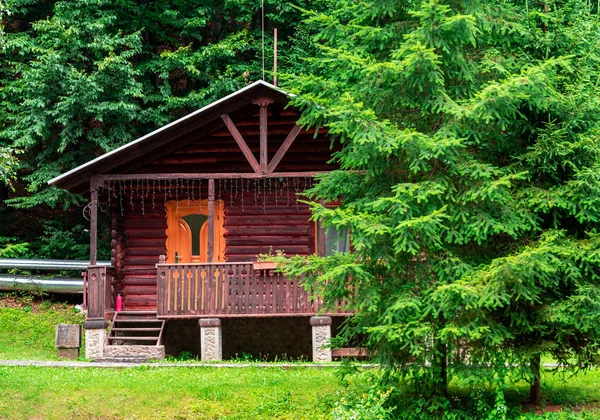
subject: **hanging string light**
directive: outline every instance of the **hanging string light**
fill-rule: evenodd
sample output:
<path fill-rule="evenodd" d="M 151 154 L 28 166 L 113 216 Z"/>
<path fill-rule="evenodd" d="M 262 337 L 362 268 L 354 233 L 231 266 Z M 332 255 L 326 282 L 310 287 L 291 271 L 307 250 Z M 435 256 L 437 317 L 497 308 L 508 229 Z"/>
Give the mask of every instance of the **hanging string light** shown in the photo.
<path fill-rule="evenodd" d="M 120 211 L 122 217 L 124 215 L 123 200 L 123 188 L 122 181 L 119 181 L 119 199 Z"/>
<path fill-rule="evenodd" d="M 298 203 L 299 187 L 299 183 L 298 179 L 294 177 L 293 180 L 295 192 L 295 197 L 296 209 L 300 208 L 299 207 Z"/>
<path fill-rule="evenodd" d="M 186 179 L 186 183 L 187 201 L 187 206 L 189 209 L 190 203 L 190 186 L 189 179 Z"/>
<path fill-rule="evenodd" d="M 175 193 L 176 209 L 177 213 L 179 210 L 179 181 L 180 180 L 176 179 L 175 188 Z"/>
<path fill-rule="evenodd" d="M 265 215 L 266 213 L 266 179 L 264 179 L 262 180 L 263 188 L 263 211 Z"/>
<path fill-rule="evenodd" d="M 109 180 L 107 184 L 108 192 L 108 205 L 109 209 L 112 209 L 112 199 L 111 201 L 112 194 L 111 183 Z"/>
<path fill-rule="evenodd" d="M 164 211 L 166 211 L 167 193 L 167 182 L 165 179 L 164 192 L 164 196 L 163 194 L 164 200 Z M 160 182 L 159 180 L 159 184 L 160 186 Z"/>
<path fill-rule="evenodd" d="M 241 204 L 242 212 L 244 212 L 245 211 L 244 206 L 244 197 L 245 193 L 244 188 L 244 178 L 242 178 L 241 181 Z"/>
<path fill-rule="evenodd" d="M 134 208 L 133 197 L 134 191 L 133 184 L 133 180 L 131 180 L 130 183 L 130 204 L 132 209 Z"/>
<path fill-rule="evenodd" d="M 155 209 L 155 199 L 156 185 L 156 180 L 153 180 L 152 183 L 152 209 Z"/>
<path fill-rule="evenodd" d="M 254 179 L 254 205 L 256 208 L 257 204 L 257 193 L 258 195 L 257 188 L 257 179 Z"/>

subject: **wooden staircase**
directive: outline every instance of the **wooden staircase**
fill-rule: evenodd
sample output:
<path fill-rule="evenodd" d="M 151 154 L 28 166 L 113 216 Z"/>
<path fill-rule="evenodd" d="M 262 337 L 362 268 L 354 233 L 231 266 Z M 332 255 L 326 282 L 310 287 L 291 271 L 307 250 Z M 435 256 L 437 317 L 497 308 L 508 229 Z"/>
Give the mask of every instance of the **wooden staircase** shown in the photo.
<path fill-rule="evenodd" d="M 120 345 L 127 343 L 130 345 L 136 345 L 136 343 L 153 345 L 158 346 L 162 344 L 162 340 L 165 324 L 165 320 L 158 320 L 156 311 L 121 311 L 115 313 L 112 321 L 111 328 L 107 337 L 107 345 Z"/>
<path fill-rule="evenodd" d="M 116 359 L 122 360 L 146 358 L 147 359 L 160 359 L 164 358 L 164 347 L 162 343 L 166 322 L 167 321 L 158 319 L 156 311 L 122 311 L 115 312 L 109 332 L 105 343 L 103 360 Z"/>

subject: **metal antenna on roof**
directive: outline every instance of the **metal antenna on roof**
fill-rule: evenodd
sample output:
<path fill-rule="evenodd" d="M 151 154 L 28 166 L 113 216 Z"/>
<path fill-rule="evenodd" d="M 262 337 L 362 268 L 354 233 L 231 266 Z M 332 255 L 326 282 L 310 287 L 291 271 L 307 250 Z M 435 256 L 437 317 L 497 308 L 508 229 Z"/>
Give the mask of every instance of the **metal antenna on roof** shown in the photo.
<path fill-rule="evenodd" d="M 265 35 L 264 14 L 264 0 L 262 0 L 261 3 L 261 8 L 262 12 L 261 17 L 262 42 L 262 79 L 264 82 L 265 76 Z"/>
<path fill-rule="evenodd" d="M 277 86 L 277 28 L 274 28 L 274 54 L 273 75 L 273 82 L 274 86 Z"/>

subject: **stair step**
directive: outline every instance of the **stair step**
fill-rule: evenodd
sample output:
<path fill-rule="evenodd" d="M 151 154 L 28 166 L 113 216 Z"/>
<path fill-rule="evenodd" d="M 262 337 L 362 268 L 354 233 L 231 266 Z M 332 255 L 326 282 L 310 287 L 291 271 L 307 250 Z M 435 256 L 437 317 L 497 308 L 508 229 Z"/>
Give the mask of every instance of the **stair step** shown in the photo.
<path fill-rule="evenodd" d="M 133 322 L 137 323 L 141 323 L 148 322 L 146 323 L 152 322 L 156 323 L 158 322 L 162 322 L 162 320 L 156 319 L 146 319 L 142 318 L 138 319 L 132 319 L 130 318 L 122 319 L 117 318 L 113 321 L 116 323 L 120 322 L 129 323 L 133 323 Z"/>
<path fill-rule="evenodd" d="M 161 331 L 161 328 L 112 328 L 111 331 Z"/>
<path fill-rule="evenodd" d="M 150 337 L 144 336 L 146 337 L 134 337 L 128 336 L 129 337 L 121 336 L 115 337 L 111 336 L 107 339 L 110 340 L 131 341 L 156 341 L 158 338 L 158 336 Z"/>
<path fill-rule="evenodd" d="M 138 311 L 120 311 L 116 313 L 119 315 L 156 315 L 158 311 L 140 310 Z"/>

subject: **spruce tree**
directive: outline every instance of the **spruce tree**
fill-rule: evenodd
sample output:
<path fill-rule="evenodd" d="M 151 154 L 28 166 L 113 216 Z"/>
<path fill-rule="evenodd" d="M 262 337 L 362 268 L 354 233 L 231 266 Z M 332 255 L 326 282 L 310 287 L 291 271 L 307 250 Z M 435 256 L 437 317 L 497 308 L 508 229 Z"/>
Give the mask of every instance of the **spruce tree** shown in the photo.
<path fill-rule="evenodd" d="M 310 194 L 314 218 L 331 229 L 350 229 L 352 252 L 325 257 L 296 258 L 284 269 L 290 275 L 303 275 L 308 285 L 331 304 L 346 298 L 355 314 L 347 323 L 337 345 L 360 340 L 385 368 L 380 385 L 387 389 L 407 383 L 416 395 L 445 399 L 450 376 L 467 382 L 503 378 L 508 366 L 531 381 L 531 403 L 540 403 L 540 357 L 545 354 L 574 370 L 592 365 L 600 343 L 599 235 L 597 231 L 600 218 L 600 81 L 598 42 L 599 26 L 597 5 L 581 0 L 542 2 L 507 0 L 456 2 L 367 1 L 359 3 L 338 0 L 329 14 L 311 13 L 308 19 L 321 54 L 309 60 L 303 76 L 288 77 L 286 87 L 300 95 L 292 102 L 303 110 L 301 124 L 327 129 L 343 149 L 333 157 L 341 169 L 324 176 Z M 334 209 L 320 203 L 341 200 L 341 205 Z"/>

